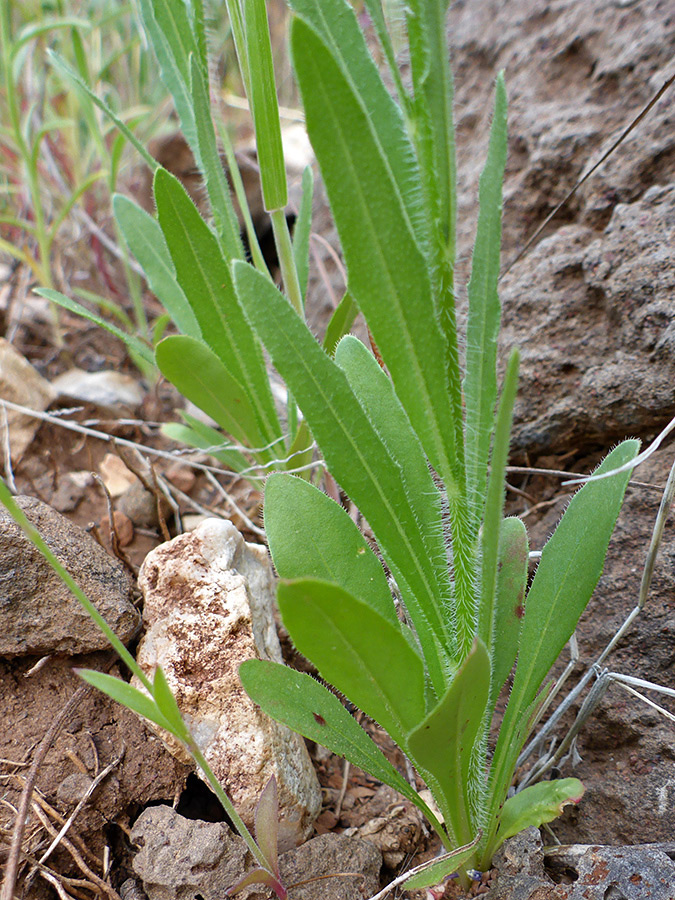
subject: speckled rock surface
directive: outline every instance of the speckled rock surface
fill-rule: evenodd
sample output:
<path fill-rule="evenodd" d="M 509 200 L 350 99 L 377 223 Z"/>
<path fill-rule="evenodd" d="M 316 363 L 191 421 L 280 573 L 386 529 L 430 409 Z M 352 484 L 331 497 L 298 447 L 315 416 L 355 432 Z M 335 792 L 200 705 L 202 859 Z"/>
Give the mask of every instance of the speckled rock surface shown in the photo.
<path fill-rule="evenodd" d="M 247 824 L 251 824 L 258 797 L 273 774 L 278 784 L 281 815 L 289 846 L 307 835 L 320 809 L 320 791 L 303 739 L 271 720 L 253 705 L 244 691 L 237 675 L 240 662 L 255 657 L 281 662 L 281 653 L 273 621 L 274 577 L 265 547 L 246 543 L 230 522 L 210 518 L 195 530 L 158 547 L 147 556 L 139 576 L 139 586 L 143 592 L 146 631 L 139 646 L 137 661 L 148 674 L 160 663 L 193 734 L 214 771 Z"/>
<path fill-rule="evenodd" d="M 254 862 L 243 841 L 224 824 L 187 820 L 165 805 L 145 810 L 132 828 L 131 839 L 138 849 L 133 861 L 133 867 L 149 900 L 222 900 L 226 891 L 254 867 Z M 280 856 L 279 862 L 282 881 L 288 886 L 309 880 L 307 885 L 293 887 L 292 896 L 297 900 L 362 900 L 378 891 L 382 858 L 375 846 L 357 838 L 333 834 L 327 834 L 312 839 L 299 848 L 287 851 Z M 237 895 L 247 900 L 260 900 L 274 895 L 258 884 Z"/>
<path fill-rule="evenodd" d="M 522 349 L 521 388 L 515 414 L 514 447 L 529 454 L 573 449 L 576 442 L 610 444 L 617 436 L 657 431 L 674 413 L 675 359 L 671 347 L 675 313 L 672 302 L 675 265 L 675 86 L 671 86 L 626 140 L 570 200 L 501 283 L 504 312 L 503 357 L 513 345 Z M 504 192 L 502 264 L 507 265 L 580 177 L 594 164 L 675 70 L 675 14 L 669 0 L 563 0 L 511 2 L 507 0 L 457 0 L 450 5 L 449 30 L 455 76 L 458 158 L 458 285 L 466 283 L 475 226 L 478 177 L 485 158 L 495 73 L 504 68 L 509 102 L 509 152 Z"/>
<path fill-rule="evenodd" d="M 558 846 L 545 850 L 537 829 L 530 828 L 506 842 L 494 859 L 497 875 L 492 887 L 482 896 L 487 900 L 647 900 L 672 900 L 675 881 L 675 865 L 671 858 L 675 845 L 655 845 L 612 847 L 594 845 Z"/>
<path fill-rule="evenodd" d="M 107 648 L 109 642 L 4 508 L 0 508 L 0 655 L 7 657 L 54 653 L 80 654 Z M 43 502 L 31 497 L 20 496 L 15 500 L 49 546 L 123 642 L 130 640 L 140 627 L 140 615 L 130 600 L 131 580 L 121 563 L 109 556 L 91 536 Z"/>

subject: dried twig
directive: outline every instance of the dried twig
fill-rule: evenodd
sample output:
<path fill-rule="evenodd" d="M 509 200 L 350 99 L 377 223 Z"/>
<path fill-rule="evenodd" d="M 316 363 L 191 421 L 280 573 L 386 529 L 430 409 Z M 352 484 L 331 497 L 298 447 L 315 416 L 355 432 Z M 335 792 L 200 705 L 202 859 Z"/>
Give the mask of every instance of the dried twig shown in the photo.
<path fill-rule="evenodd" d="M 84 795 L 80 800 L 54 839 L 49 847 L 41 857 L 39 861 L 44 864 L 53 851 L 58 845 L 70 828 L 79 813 L 98 786 L 107 776 L 121 761 L 124 755 L 124 751 L 100 772 L 92 781 Z"/>
<path fill-rule="evenodd" d="M 86 695 L 91 689 L 89 685 L 83 684 L 78 688 L 70 699 L 56 715 L 37 749 L 21 795 L 12 841 L 7 862 L 0 900 L 13 900 L 20 856 L 24 833 L 38 771 L 53 741 L 69 715 L 82 701 Z"/>

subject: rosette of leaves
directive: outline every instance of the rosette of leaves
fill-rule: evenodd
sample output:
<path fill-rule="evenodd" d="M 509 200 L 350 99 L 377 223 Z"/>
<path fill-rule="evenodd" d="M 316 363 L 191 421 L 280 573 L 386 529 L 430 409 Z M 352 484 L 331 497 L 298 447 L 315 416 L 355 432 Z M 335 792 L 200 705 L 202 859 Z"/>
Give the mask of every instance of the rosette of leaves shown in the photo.
<path fill-rule="evenodd" d="M 412 878 L 409 888 L 435 883 L 453 870 L 486 869 L 502 841 L 524 828 L 552 820 L 584 791 L 575 777 L 537 784 L 508 796 L 518 756 L 552 684 L 547 675 L 570 636 L 597 583 L 629 476 L 626 472 L 586 485 L 574 496 L 545 550 L 528 589 L 528 537 L 520 519 L 504 517 L 505 474 L 519 356 L 512 353 L 498 392 L 497 345 L 501 312 L 498 293 L 503 175 L 507 149 L 505 85 L 499 75 L 487 159 L 480 183 L 480 209 L 468 291 L 469 307 L 461 365 L 456 321 L 454 272 L 456 200 L 451 81 L 444 28 L 445 0 L 414 0 L 406 6 L 410 85 L 401 82 L 380 3 L 365 3 L 396 87 L 395 99 L 387 91 L 352 8 L 343 0 L 292 0 L 291 51 L 305 109 L 307 128 L 319 163 L 346 260 L 350 294 L 367 321 L 378 358 L 355 337 L 343 337 L 333 354 L 320 346 L 283 295 L 247 263 L 234 263 L 234 282 L 243 308 L 301 409 L 332 475 L 366 520 L 378 545 L 374 550 L 344 509 L 307 482 L 282 472 L 269 477 L 265 493 L 265 523 L 272 556 L 282 580 L 277 594 L 283 621 L 298 649 L 315 665 L 322 678 L 386 730 L 412 762 L 435 799 L 436 814 L 393 767 L 332 692 L 311 677 L 275 663 L 248 660 L 239 671 L 247 692 L 268 714 L 390 784 L 422 809 L 448 850 L 463 846 L 463 852 Z M 495 748 L 488 752 L 487 741 L 498 697 L 513 670 L 513 682 Z M 638 441 L 624 441 L 609 454 L 598 471 L 611 471 L 636 456 Z"/>

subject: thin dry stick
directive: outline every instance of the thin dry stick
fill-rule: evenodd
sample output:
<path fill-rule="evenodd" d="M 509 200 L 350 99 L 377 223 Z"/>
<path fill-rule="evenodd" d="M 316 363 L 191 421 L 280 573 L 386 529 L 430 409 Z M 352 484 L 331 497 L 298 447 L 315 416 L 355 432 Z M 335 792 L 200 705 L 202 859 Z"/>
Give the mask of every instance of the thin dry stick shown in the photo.
<path fill-rule="evenodd" d="M 4 476 L 9 489 L 13 494 L 17 494 L 17 490 L 14 478 L 11 454 L 10 434 L 7 410 L 4 406 L 2 409 L 2 438 L 4 462 Z"/>
<path fill-rule="evenodd" d="M 555 727 L 562 716 L 581 694 L 593 676 L 641 612 L 646 602 L 653 575 L 656 558 L 662 539 L 663 532 L 675 495 L 675 461 L 671 468 L 658 510 L 643 571 L 637 605 L 629 614 L 614 636 L 597 659 L 593 667 L 588 670 L 580 680 L 578 684 L 562 702 L 539 732 L 521 753 L 517 763 L 519 767 L 541 743 L 545 736 Z M 554 765 L 549 757 L 538 763 L 534 770 L 526 776 L 519 789 L 531 782 L 536 775 L 540 775 L 545 766 Z M 586 699 L 582 708 L 587 716 L 593 708 L 589 704 L 590 695 Z M 577 720 L 582 714 L 580 709 Z M 569 734 L 562 741 L 567 741 Z"/>
<path fill-rule="evenodd" d="M 70 699 L 56 716 L 38 747 L 26 780 L 21 796 L 18 808 L 18 812 L 7 863 L 0 900 L 13 900 L 24 833 L 38 771 L 54 739 L 68 716 L 82 701 L 86 695 L 91 689 L 89 685 L 83 684 L 78 688 Z"/>
<path fill-rule="evenodd" d="M 111 496 L 107 486 L 102 478 L 97 473 L 92 472 L 93 477 L 100 485 L 104 493 L 107 505 L 109 525 L 109 535 L 113 554 L 122 562 L 125 567 L 135 578 L 138 574 L 137 570 L 121 546 L 117 525 L 115 521 L 113 504 Z"/>
<path fill-rule="evenodd" d="M 628 135 L 650 111 L 669 87 L 675 82 L 675 74 L 668 79 L 625 129 L 610 147 L 585 175 L 581 177 L 573 187 L 546 218 L 500 275 L 499 280 L 504 277 L 525 253 L 554 217 L 576 192 L 625 139 Z"/>
<path fill-rule="evenodd" d="M 93 780 L 85 793 L 54 839 L 52 843 L 40 858 L 40 863 L 44 864 L 53 851 L 67 833 L 80 811 L 99 785 L 113 770 L 120 762 L 123 757 L 124 753 L 122 753 L 100 772 Z"/>
<path fill-rule="evenodd" d="M 66 837 L 62 837 L 60 843 L 66 849 L 82 872 L 95 885 L 112 900 L 121 900 L 120 895 L 88 866 L 74 844 L 69 841 Z M 34 803 L 32 805 L 34 812 L 50 835 L 55 836 L 56 831 L 40 808 L 38 804 Z"/>

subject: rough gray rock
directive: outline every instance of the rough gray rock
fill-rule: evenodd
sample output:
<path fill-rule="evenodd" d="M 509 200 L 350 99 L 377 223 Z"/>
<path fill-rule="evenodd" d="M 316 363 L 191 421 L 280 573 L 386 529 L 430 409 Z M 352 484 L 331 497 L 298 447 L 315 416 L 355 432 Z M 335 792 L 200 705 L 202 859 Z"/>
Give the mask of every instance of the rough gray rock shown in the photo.
<path fill-rule="evenodd" d="M 252 860 L 242 839 L 234 834 L 226 824 L 184 819 L 170 807 L 162 805 L 145 810 L 134 824 L 130 837 L 133 844 L 139 848 L 133 860 L 134 870 L 142 880 L 144 889 L 150 900 L 194 900 L 199 894 L 206 900 L 221 900 L 226 890 L 238 882 L 247 870 L 253 867 Z"/>
<path fill-rule="evenodd" d="M 504 325 L 502 340 L 504 351 L 519 345 L 522 355 L 520 391 L 516 408 L 515 445 L 531 453 L 609 443 L 614 439 L 651 432 L 675 414 L 675 395 L 672 388 L 675 377 L 675 232 L 675 183 L 650 189 L 640 201 L 617 205 L 601 238 L 585 226 L 566 226 L 544 241 L 503 281 Z"/>
<path fill-rule="evenodd" d="M 0 398 L 40 412 L 44 411 L 55 397 L 55 392 L 49 383 L 37 371 L 5 338 L 0 338 Z M 34 417 L 25 415 L 14 410 L 6 409 L 7 423 L 9 434 L 9 444 L 13 466 L 18 463 L 33 439 L 40 425 L 40 420 Z"/>
<path fill-rule="evenodd" d="M 222 900 L 226 890 L 256 866 L 242 839 L 231 832 L 227 825 L 185 819 L 168 806 L 159 806 L 144 810 L 132 829 L 130 841 L 140 849 L 133 859 L 133 868 L 142 881 L 144 890 L 150 900 Z M 294 900 L 362 900 L 378 890 L 381 856 L 373 845 L 355 838 L 328 834 L 317 837 L 300 847 L 282 854 L 280 858 L 281 878 L 287 886 L 310 879 L 310 884 L 293 887 Z M 259 884 L 240 896 L 252 899 L 271 895 Z"/>
<path fill-rule="evenodd" d="M 515 447 L 530 454 L 575 448 L 575 442 L 610 444 L 617 436 L 657 431 L 675 412 L 672 385 L 675 381 L 673 282 L 675 267 L 675 122 L 672 85 L 626 140 L 571 199 L 501 284 L 505 326 L 503 352 L 516 345 L 522 350 L 521 387 L 515 418 Z M 458 157 L 458 285 L 464 284 L 469 271 L 476 216 L 478 175 L 485 159 L 495 73 L 504 68 L 509 101 L 509 152 L 504 193 L 503 264 L 508 263 L 579 178 L 598 160 L 672 72 L 675 55 L 675 21 L 670 3 L 657 0 L 626 3 L 615 0 L 524 0 L 515 5 L 507 0 L 457 0 L 450 5 L 449 30 L 455 74 Z"/>
<path fill-rule="evenodd" d="M 182 712 L 215 775 L 226 788 L 246 824 L 252 824 L 258 799 L 272 774 L 278 785 L 280 814 L 288 847 L 307 837 L 321 806 L 321 793 L 303 738 L 265 716 L 249 699 L 239 681 L 238 668 L 243 660 L 256 657 L 281 662 L 281 653 L 273 618 L 275 581 L 266 548 L 246 543 L 230 521 L 208 519 L 190 534 L 184 534 L 150 552 L 139 574 L 139 585 L 144 595 L 144 617 L 147 630 L 138 648 L 137 663 L 149 674 L 160 664 Z"/>
<path fill-rule="evenodd" d="M 3 507 L 0 511 L 0 655 L 9 657 L 34 654 L 65 653 L 73 655 L 108 648 L 109 642 Z M 129 641 L 140 626 L 140 615 L 130 601 L 131 581 L 124 567 L 104 551 L 91 536 L 45 504 L 32 497 L 18 496 L 16 502 L 123 643 Z"/>
<path fill-rule="evenodd" d="M 324 834 L 309 841 L 297 849 L 289 851 L 280 857 L 280 872 L 286 886 L 310 879 L 318 879 L 322 876 L 332 876 L 318 880 L 312 880 L 309 884 L 293 887 L 292 896 L 297 900 L 362 900 L 374 894 L 379 888 L 379 875 L 382 864 L 382 857 L 378 849 L 371 843 L 356 837 L 350 837 L 338 834 Z M 338 873 L 343 873 L 343 877 L 337 877 Z"/>
<path fill-rule="evenodd" d="M 76 367 L 55 378 L 52 384 L 59 397 L 63 400 L 91 404 L 116 414 L 125 409 L 134 410 L 140 407 L 145 394 L 137 378 L 115 371 L 86 372 Z"/>
<path fill-rule="evenodd" d="M 506 842 L 493 861 L 498 874 L 490 890 L 482 896 L 487 900 L 646 900 L 672 900 L 675 881 L 675 865 L 672 860 L 675 845 L 644 845 L 617 847 L 590 845 L 558 846 L 544 850 L 538 830 L 530 828 Z"/>

